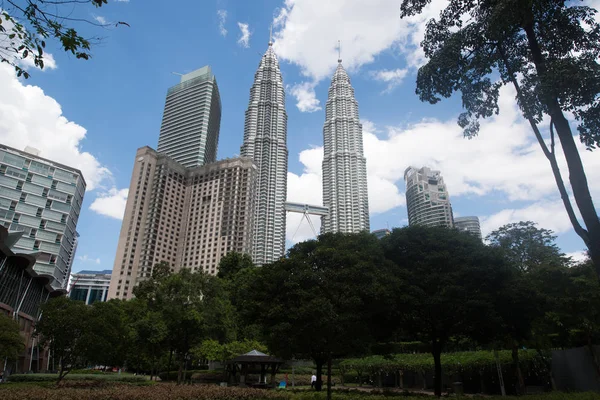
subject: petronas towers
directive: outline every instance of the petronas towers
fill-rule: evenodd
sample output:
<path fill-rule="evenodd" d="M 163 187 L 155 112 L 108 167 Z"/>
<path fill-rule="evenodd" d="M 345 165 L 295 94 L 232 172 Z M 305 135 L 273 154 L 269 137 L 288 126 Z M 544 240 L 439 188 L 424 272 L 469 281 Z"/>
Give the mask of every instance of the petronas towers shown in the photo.
<path fill-rule="evenodd" d="M 285 250 L 286 222 L 285 206 L 287 190 L 287 173 L 288 161 L 287 138 L 287 114 L 285 108 L 285 93 L 278 61 L 271 43 L 260 61 L 251 90 L 249 103 L 245 116 L 244 141 L 241 147 L 241 156 L 252 158 L 257 167 L 256 192 L 254 221 L 253 260 L 256 265 L 263 265 L 274 261 L 283 256 Z"/>
<path fill-rule="evenodd" d="M 336 232 L 350 233 L 365 231 L 370 229 L 367 184 L 366 161 L 363 150 L 362 126 L 359 119 L 358 106 L 349 77 L 339 58 L 337 68 L 333 76 L 329 91 L 326 106 L 326 118 L 323 129 L 324 149 L 324 157 L 322 165 L 323 181 L 323 205 L 329 209 L 328 215 L 322 217 L 321 233 Z"/>
<path fill-rule="evenodd" d="M 287 147 L 287 114 L 285 108 L 285 92 L 278 61 L 270 41 L 267 51 L 261 58 L 250 92 L 249 104 L 245 116 L 244 141 L 241 147 L 241 156 L 251 158 L 257 167 L 252 256 L 255 264 L 262 265 L 275 261 L 284 255 L 286 235 L 286 207 L 288 152 Z M 324 148 L 323 173 L 323 205 L 329 209 L 328 215 L 322 217 L 321 233 L 340 232 L 348 233 L 369 230 L 369 218 L 366 165 L 363 148 L 362 126 L 359 119 L 358 106 L 349 77 L 342 65 L 340 59 L 332 80 L 326 105 L 326 120 L 323 128 Z"/>

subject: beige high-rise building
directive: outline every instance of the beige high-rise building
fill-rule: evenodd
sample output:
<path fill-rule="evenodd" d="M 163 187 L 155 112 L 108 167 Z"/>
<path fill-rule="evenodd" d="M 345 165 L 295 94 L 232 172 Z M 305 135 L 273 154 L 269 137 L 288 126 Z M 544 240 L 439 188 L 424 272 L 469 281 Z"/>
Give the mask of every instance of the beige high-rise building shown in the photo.
<path fill-rule="evenodd" d="M 168 262 L 174 271 L 185 267 L 215 275 L 220 259 L 230 251 L 251 254 L 254 211 L 253 201 L 257 168 L 250 158 L 227 159 L 197 167 L 187 168 L 169 157 L 146 146 L 137 150 L 128 198 L 112 274 L 108 298 L 130 299 L 133 295 L 133 289 L 139 280 L 143 280 L 151 275 L 153 265 L 162 261 Z"/>

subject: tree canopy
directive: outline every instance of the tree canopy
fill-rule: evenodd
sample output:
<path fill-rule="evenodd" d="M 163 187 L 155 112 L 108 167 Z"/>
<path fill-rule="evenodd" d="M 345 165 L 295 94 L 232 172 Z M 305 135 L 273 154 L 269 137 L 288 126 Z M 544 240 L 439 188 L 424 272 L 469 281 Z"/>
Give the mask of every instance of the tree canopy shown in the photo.
<path fill-rule="evenodd" d="M 496 330 L 502 325 L 502 319 L 496 308 L 504 289 L 510 285 L 511 273 L 501 253 L 485 246 L 478 238 L 455 230 L 439 227 L 412 226 L 395 230 L 382 241 L 386 257 L 393 262 L 392 276 L 398 278 L 394 288 L 396 295 L 395 307 L 400 311 L 397 316 L 398 326 L 409 332 L 415 339 L 430 343 L 435 365 L 435 395 L 441 396 L 441 352 L 451 337 L 469 337 L 477 341 L 484 342 L 493 340 Z"/>
<path fill-rule="evenodd" d="M 25 346 L 24 340 L 19 331 L 19 325 L 7 315 L 0 313 L 0 360 L 8 359 L 12 361 L 16 359 Z"/>
<path fill-rule="evenodd" d="M 461 92 L 464 111 L 457 120 L 468 138 L 475 136 L 479 130 L 479 120 L 498 113 L 499 90 L 504 85 L 513 85 L 516 91 L 518 104 L 524 116 L 530 123 L 543 152 L 549 161 L 565 208 L 575 231 L 587 245 L 597 272 L 600 278 L 600 221 L 592 200 L 585 172 L 566 114 L 571 113 L 576 119 L 581 141 L 591 150 L 600 145 L 600 65 L 597 60 L 600 52 L 600 26 L 596 21 L 597 10 L 568 0 L 450 0 L 437 19 L 428 21 L 425 38 L 421 44 L 428 61 L 418 72 L 416 92 L 422 100 L 434 104 L 456 92 Z M 555 132 L 560 141 L 567 164 L 570 184 L 583 225 L 579 222 L 560 172 L 555 151 Z M 401 11 L 403 17 L 420 13 L 432 0 L 402 0 Z M 550 133 L 549 144 L 538 128 L 545 114 L 550 117 Z"/>

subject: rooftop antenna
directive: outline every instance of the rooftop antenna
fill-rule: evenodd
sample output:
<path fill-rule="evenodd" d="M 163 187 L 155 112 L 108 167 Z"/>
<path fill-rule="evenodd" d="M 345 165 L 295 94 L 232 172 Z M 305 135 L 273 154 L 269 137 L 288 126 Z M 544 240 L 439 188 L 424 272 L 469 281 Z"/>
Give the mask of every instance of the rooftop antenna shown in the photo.
<path fill-rule="evenodd" d="M 341 63 L 342 62 L 341 55 L 341 42 L 342 41 L 338 40 L 338 63 Z"/>

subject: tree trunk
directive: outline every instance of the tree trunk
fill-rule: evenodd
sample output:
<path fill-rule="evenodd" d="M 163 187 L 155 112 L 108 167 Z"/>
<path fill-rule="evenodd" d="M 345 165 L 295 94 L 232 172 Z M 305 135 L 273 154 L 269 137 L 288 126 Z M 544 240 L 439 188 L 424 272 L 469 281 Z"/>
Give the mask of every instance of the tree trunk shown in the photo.
<path fill-rule="evenodd" d="M 183 369 L 183 365 L 184 363 L 183 358 L 181 361 L 180 359 L 178 371 L 177 384 L 180 385 L 182 381 Z"/>
<path fill-rule="evenodd" d="M 432 353 L 434 360 L 434 393 L 436 397 L 441 397 L 442 391 L 442 377 L 441 354 L 442 346 L 441 342 L 437 340 L 433 340 L 432 345 Z"/>
<path fill-rule="evenodd" d="M 170 378 L 170 374 L 172 365 L 172 361 L 173 349 L 170 350 L 168 365 L 167 376 L 167 380 L 171 379 Z"/>
<path fill-rule="evenodd" d="M 321 391 L 322 387 L 322 374 L 323 360 L 318 359 L 320 360 L 315 360 L 317 369 L 317 374 L 316 372 L 317 379 L 315 385 L 316 392 L 317 391 Z"/>
<path fill-rule="evenodd" d="M 327 361 L 327 400 L 331 400 L 331 382 L 331 377 L 332 361 L 332 357 L 331 353 L 329 353 Z"/>
<path fill-rule="evenodd" d="M 600 376 L 600 365 L 599 365 L 595 350 L 594 349 L 591 337 L 591 335 L 588 331 L 587 336 L 587 343 L 594 366 L 597 374 Z"/>
<path fill-rule="evenodd" d="M 525 386 L 523 377 L 521 369 L 519 364 L 519 360 L 518 347 L 516 342 L 514 342 L 512 348 L 512 354 L 513 366 L 515 371 L 515 375 L 517 379 L 517 384 L 516 388 L 518 396 L 525 394 Z"/>
<path fill-rule="evenodd" d="M 563 150 L 569 172 L 569 179 L 575 200 L 587 230 L 587 241 L 582 237 L 587 245 L 599 279 L 600 279 L 600 220 L 596 211 L 589 189 L 585 171 L 568 122 L 564 115 L 557 98 L 553 93 L 543 93 L 542 101 L 546 107 L 553 122 Z M 545 77 L 547 70 L 544 58 L 535 34 L 533 20 L 526 22 L 523 27 L 526 34 L 533 61 L 542 87 L 548 87 L 545 81 Z"/>

